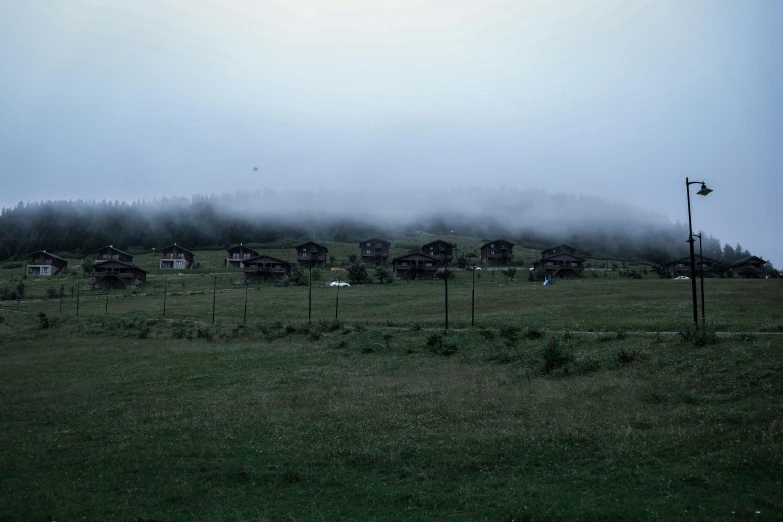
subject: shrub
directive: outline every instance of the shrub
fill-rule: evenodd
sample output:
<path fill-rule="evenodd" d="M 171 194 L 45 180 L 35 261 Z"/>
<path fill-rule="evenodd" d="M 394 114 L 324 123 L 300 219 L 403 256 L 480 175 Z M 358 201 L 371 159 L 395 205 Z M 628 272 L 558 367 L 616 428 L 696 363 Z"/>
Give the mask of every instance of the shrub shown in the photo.
<path fill-rule="evenodd" d="M 560 368 L 567 370 L 567 364 L 573 360 L 573 356 L 562 347 L 554 337 L 551 337 L 543 352 L 544 366 L 544 373 L 549 373 Z"/>
<path fill-rule="evenodd" d="M 429 350 L 434 353 L 447 356 L 455 354 L 458 352 L 458 348 L 455 343 L 446 342 L 446 334 L 436 334 L 429 335 L 426 345 Z"/>
<path fill-rule="evenodd" d="M 203 339 L 207 341 L 212 341 L 214 336 L 214 333 L 211 328 L 207 327 L 202 328 L 200 326 L 197 331 L 197 337 Z"/>
<path fill-rule="evenodd" d="M 39 323 L 39 327 L 42 329 L 46 329 L 49 328 L 50 324 L 49 325 L 49 320 L 46 314 L 40 311 L 37 315 Z"/>
<path fill-rule="evenodd" d="M 543 337 L 543 333 L 539 330 L 535 328 L 528 328 L 526 335 L 527 340 L 528 339 L 538 339 L 542 337 Z"/>
<path fill-rule="evenodd" d="M 635 352 L 631 350 L 626 351 L 623 347 L 617 354 L 617 359 L 618 363 L 623 364 L 629 364 L 635 361 L 637 356 Z"/>
<path fill-rule="evenodd" d="M 689 325 L 686 329 L 680 332 L 680 334 L 685 342 L 693 342 L 694 345 L 699 346 L 718 344 L 718 337 L 714 331 L 706 328 L 701 328 Z"/>

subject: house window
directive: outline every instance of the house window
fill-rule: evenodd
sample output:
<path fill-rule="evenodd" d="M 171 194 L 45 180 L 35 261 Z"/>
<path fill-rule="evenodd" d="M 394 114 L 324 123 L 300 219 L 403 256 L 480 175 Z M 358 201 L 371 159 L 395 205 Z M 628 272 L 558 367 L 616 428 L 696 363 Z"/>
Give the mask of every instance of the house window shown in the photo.
<path fill-rule="evenodd" d="M 366 252 L 366 254 L 371 254 L 371 250 L 369 249 L 367 249 Z"/>
<path fill-rule="evenodd" d="M 369 246 L 367 247 L 371 246 L 371 242 L 368 242 L 366 246 Z"/>
<path fill-rule="evenodd" d="M 431 267 L 432 265 L 432 263 L 430 262 L 426 262 L 425 265 L 427 267 Z"/>
<path fill-rule="evenodd" d="M 490 247 L 493 248 L 494 248 L 494 243 L 490 244 Z"/>

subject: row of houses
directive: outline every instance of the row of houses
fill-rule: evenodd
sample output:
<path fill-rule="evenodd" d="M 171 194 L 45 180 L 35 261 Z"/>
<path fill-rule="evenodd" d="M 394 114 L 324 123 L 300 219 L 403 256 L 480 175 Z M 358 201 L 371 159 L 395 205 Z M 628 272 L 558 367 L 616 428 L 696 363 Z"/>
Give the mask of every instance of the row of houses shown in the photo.
<path fill-rule="evenodd" d="M 733 276 L 737 277 L 764 278 L 764 265 L 768 262 L 757 256 L 749 256 L 732 262 L 728 268 Z M 690 277 L 691 273 L 691 269 L 690 256 L 673 259 L 662 266 L 663 274 L 669 277 L 686 276 Z M 704 256 L 694 255 L 694 261 L 695 265 L 694 269 L 696 276 L 704 275 L 708 277 L 713 275 L 713 268 L 714 260 Z"/>
<path fill-rule="evenodd" d="M 136 265 L 132 255 L 109 245 L 94 251 L 96 259 L 92 275 L 92 286 L 119 288 L 136 285 L 146 281 L 147 271 Z M 436 240 L 422 246 L 420 251 L 397 257 L 392 260 L 393 276 L 400 279 L 416 279 L 433 278 L 439 270 L 452 263 L 457 245 L 444 240 Z M 278 281 L 290 274 L 292 263 L 257 251 L 240 243 L 227 250 L 226 267 L 241 269 L 243 281 L 261 282 Z M 576 248 L 566 244 L 561 244 L 542 251 L 539 257 L 532 265 L 532 269 L 544 272 L 547 277 L 566 278 L 583 277 L 586 258 L 579 256 Z M 67 260 L 43 250 L 29 254 L 27 274 L 31 276 L 53 276 L 67 271 Z M 159 268 L 186 270 L 195 267 L 195 253 L 175 243 L 160 250 Z M 480 258 L 483 263 L 489 265 L 509 265 L 514 261 L 513 243 L 503 239 L 482 244 Z M 361 258 L 364 263 L 375 266 L 388 266 L 390 242 L 379 238 L 372 238 L 359 243 Z M 327 265 L 328 248 L 324 245 L 310 241 L 296 246 L 296 262 L 299 266 L 319 268 Z M 731 264 L 733 275 L 763 277 L 764 260 L 754 255 Z M 690 257 L 672 260 L 663 267 L 666 274 L 672 277 L 690 274 Z M 710 274 L 713 260 L 697 256 L 696 274 Z"/>

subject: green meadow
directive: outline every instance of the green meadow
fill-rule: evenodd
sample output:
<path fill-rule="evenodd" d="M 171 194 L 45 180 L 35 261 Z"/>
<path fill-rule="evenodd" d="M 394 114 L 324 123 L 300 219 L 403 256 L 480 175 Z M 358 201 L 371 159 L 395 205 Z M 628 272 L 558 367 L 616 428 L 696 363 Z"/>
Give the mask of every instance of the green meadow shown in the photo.
<path fill-rule="evenodd" d="M 543 287 L 520 269 L 513 283 L 497 271 L 472 272 L 458 271 L 449 283 L 449 331 L 445 331 L 444 281 L 397 282 L 340 288 L 336 322 L 337 289 L 325 285 L 339 274 L 323 271 L 311 287 L 238 284 L 239 272 L 213 266 L 187 273 L 151 274 L 137 290 L 95 291 L 73 279 L 25 280 L 25 300 L 0 303 L 0 520 L 599 520 L 779 520 L 783 515 L 783 306 L 780 280 L 705 279 L 708 329 L 693 335 L 690 281 L 624 278 L 611 271 Z M 62 283 L 64 299 L 46 297 Z M 471 327 L 471 297 L 475 288 L 475 327 Z M 0 285 L 18 284 L 3 272 Z M 312 289 L 312 321 L 308 324 L 308 299 Z"/>

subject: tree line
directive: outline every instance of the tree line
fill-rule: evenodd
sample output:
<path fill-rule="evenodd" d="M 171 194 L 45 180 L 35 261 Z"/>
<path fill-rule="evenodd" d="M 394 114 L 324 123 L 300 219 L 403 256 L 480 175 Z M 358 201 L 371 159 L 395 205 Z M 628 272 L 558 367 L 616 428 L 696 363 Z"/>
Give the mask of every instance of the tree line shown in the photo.
<path fill-rule="evenodd" d="M 220 249 L 232 244 L 250 241 L 267 244 L 278 242 L 294 243 L 316 238 L 320 241 L 356 242 L 374 236 L 392 239 L 423 230 L 433 234 L 449 234 L 458 229 L 459 235 L 483 238 L 489 241 L 502 237 L 512 241 L 548 245 L 566 242 L 578 248 L 581 256 L 614 258 L 663 264 L 674 257 L 687 255 L 687 228 L 684 224 L 655 220 L 626 223 L 619 217 L 614 221 L 578 217 L 581 211 L 596 202 L 562 195 L 536 195 L 536 202 L 570 209 L 575 217 L 572 228 L 550 229 L 529 220 L 516 223 L 513 213 L 499 219 L 489 215 L 479 218 L 457 211 L 442 211 L 405 222 L 387 222 L 373 218 L 322 218 L 317 213 L 295 208 L 288 213 L 262 212 L 266 200 L 247 193 L 238 193 L 132 202 L 81 200 L 61 200 L 20 203 L 15 207 L 0 209 L 0 261 L 23 260 L 27 254 L 42 249 L 67 256 L 82 257 L 107 244 L 123 249 L 151 250 L 177 242 L 191 249 Z M 703 239 L 704 256 L 728 263 L 751 254 L 740 245 L 724 245 L 715 237 L 705 233 Z"/>

